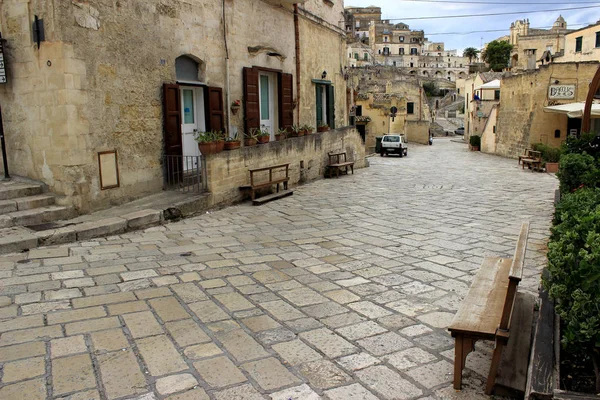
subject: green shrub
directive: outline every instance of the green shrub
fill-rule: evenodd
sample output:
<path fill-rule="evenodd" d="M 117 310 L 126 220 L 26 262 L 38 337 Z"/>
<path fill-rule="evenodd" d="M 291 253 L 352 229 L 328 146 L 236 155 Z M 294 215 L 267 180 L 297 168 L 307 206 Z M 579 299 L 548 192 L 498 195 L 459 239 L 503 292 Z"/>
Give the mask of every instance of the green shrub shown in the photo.
<path fill-rule="evenodd" d="M 592 356 L 596 369 L 596 387 L 600 391 L 600 189 L 585 188 L 565 195 L 555 212 L 554 225 L 550 242 L 548 246 L 548 266 L 549 276 L 543 279 L 544 286 L 556 304 L 556 311 L 560 316 L 564 325 L 562 332 L 562 345 L 569 352 L 583 352 Z"/>
<path fill-rule="evenodd" d="M 560 182 L 560 190 L 561 194 L 568 193 L 581 186 L 596 187 L 600 184 L 600 172 L 593 157 L 586 153 L 580 154 L 572 154 L 564 154 L 560 159 L 559 169 L 557 176 Z"/>
<path fill-rule="evenodd" d="M 477 135 L 472 135 L 474 136 L 470 136 L 469 141 L 470 145 L 474 147 L 480 147 L 481 141 L 481 137 Z"/>
<path fill-rule="evenodd" d="M 563 154 L 579 154 L 586 153 L 592 155 L 595 159 L 600 160 L 600 151 L 595 149 L 590 146 L 590 142 L 595 138 L 596 134 L 592 132 L 593 133 L 582 133 L 579 137 L 573 136 L 569 136 L 563 144 L 562 149 Z"/>
<path fill-rule="evenodd" d="M 541 153 L 542 161 L 552 163 L 558 162 L 562 153 L 561 148 L 552 147 L 542 143 L 532 144 L 532 149 Z"/>

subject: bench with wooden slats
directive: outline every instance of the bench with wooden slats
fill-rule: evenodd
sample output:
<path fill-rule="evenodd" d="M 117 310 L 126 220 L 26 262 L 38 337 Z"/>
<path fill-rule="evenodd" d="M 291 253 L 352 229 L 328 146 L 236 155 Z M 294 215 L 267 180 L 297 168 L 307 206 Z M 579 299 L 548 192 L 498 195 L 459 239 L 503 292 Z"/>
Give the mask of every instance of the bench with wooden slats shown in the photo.
<path fill-rule="evenodd" d="M 329 178 L 333 176 L 334 172 L 336 173 L 336 177 L 339 177 L 340 172 L 348 174 L 348 169 L 349 167 L 353 175 L 353 168 L 354 162 L 350 161 L 347 161 L 347 156 L 346 152 L 341 152 L 337 153 L 333 152 L 328 153 L 329 162 L 327 167 Z"/>
<path fill-rule="evenodd" d="M 259 205 L 269 201 L 287 196 L 292 195 L 294 191 L 288 190 L 289 174 L 289 163 L 285 164 L 253 169 L 249 169 L 250 177 L 250 185 L 240 187 L 240 189 L 246 189 L 250 190 L 250 194 L 253 205 Z M 267 196 L 256 198 L 256 191 L 273 186 L 276 185 L 276 192 Z M 280 184 L 283 184 L 283 190 L 280 192 Z"/>
<path fill-rule="evenodd" d="M 522 278 L 529 227 L 529 223 L 523 223 L 517 243 L 514 258 L 496 258 L 486 257 L 474 279 L 467 294 L 448 329 L 455 338 L 454 388 L 460 391 L 462 382 L 462 371 L 465 365 L 467 355 L 473 351 L 476 340 L 495 340 L 495 346 L 486 387 L 486 394 L 491 394 L 495 381 L 503 349 L 509 340 L 511 320 L 518 285 Z"/>

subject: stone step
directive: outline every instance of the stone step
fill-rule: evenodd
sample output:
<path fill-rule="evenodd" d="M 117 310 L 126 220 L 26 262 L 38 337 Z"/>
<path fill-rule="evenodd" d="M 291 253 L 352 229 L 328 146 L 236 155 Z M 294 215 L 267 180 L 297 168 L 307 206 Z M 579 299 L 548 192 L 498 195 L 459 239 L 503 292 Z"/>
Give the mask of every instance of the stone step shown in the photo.
<path fill-rule="evenodd" d="M 8 200 L 0 200 L 0 215 L 18 211 L 27 210 L 42 207 L 53 205 L 55 203 L 55 199 L 54 195 L 50 194 L 39 194 L 41 195 L 27 196 L 29 197 L 16 198 Z"/>
<path fill-rule="evenodd" d="M 2 181 L 0 184 L 0 200 L 6 200 L 25 197 L 29 196 L 38 195 L 43 192 L 42 186 L 38 184 L 34 184 L 26 183 L 18 181 L 7 181 L 9 182 Z"/>
<path fill-rule="evenodd" d="M 27 229 L 22 227 L 12 227 L 10 228 L 0 228 L 0 254 L 4 254 L 18 252 L 38 247 L 38 240 L 37 236 Z"/>
<path fill-rule="evenodd" d="M 6 228 L 14 226 L 30 226 L 39 225 L 55 221 L 67 219 L 74 217 L 76 214 L 72 207 L 56 206 L 52 205 L 50 206 L 40 207 L 21 211 L 11 212 L 0 216 L 0 228 Z"/>

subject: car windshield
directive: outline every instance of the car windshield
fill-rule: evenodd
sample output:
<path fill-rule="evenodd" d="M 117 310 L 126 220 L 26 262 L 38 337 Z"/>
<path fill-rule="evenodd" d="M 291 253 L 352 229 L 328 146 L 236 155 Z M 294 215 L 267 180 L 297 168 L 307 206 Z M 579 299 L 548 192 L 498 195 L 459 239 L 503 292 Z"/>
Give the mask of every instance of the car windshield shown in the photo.
<path fill-rule="evenodd" d="M 400 137 L 398 136 L 385 136 L 383 140 L 383 141 L 390 142 L 398 142 L 400 141 Z"/>

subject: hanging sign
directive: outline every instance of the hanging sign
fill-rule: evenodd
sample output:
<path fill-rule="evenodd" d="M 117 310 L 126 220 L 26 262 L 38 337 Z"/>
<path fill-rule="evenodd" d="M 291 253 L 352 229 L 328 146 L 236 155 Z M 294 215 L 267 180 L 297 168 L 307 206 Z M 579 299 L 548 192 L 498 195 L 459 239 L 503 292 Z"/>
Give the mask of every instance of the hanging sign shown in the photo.
<path fill-rule="evenodd" d="M 3 41 L 0 33 L 0 84 L 6 83 L 7 82 L 5 65 L 3 49 Z"/>

